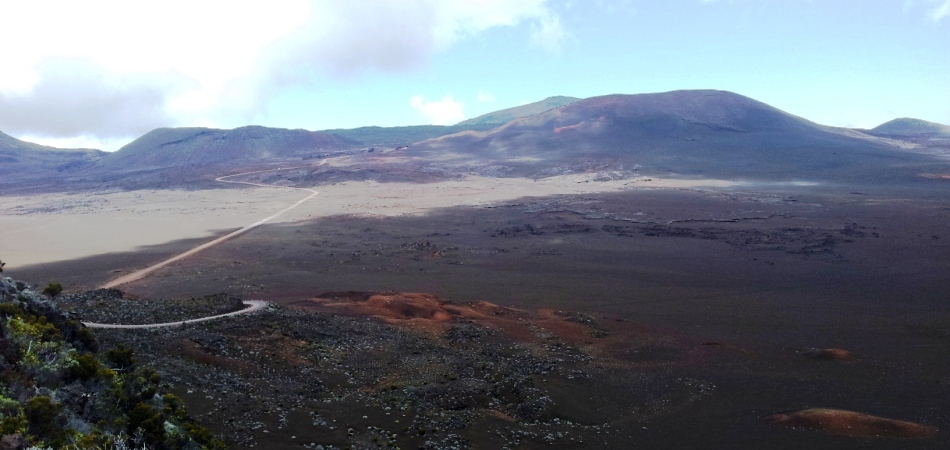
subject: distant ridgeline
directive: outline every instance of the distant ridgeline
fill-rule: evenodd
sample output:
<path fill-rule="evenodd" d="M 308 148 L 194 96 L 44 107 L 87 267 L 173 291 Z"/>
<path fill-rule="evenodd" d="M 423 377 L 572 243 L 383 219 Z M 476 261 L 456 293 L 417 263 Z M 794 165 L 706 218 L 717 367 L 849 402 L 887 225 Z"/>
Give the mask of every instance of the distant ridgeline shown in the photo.
<path fill-rule="evenodd" d="M 937 137 L 950 138 L 950 126 L 918 119 L 908 118 L 900 118 L 885 123 L 867 131 L 869 134 L 881 136 L 908 137 Z"/>
<path fill-rule="evenodd" d="M 314 131 L 248 126 L 227 130 L 204 128 L 159 128 L 149 132 L 113 153 L 84 149 L 60 149 L 24 142 L 0 132 L 0 192 L 7 193 L 23 188 L 21 181 L 71 188 L 84 181 L 84 186 L 129 188 L 178 186 L 237 168 L 284 160 L 312 160 L 380 148 L 399 149 L 415 163 L 459 167 L 462 171 L 538 178 L 567 173 L 609 170 L 669 173 L 692 177 L 791 181 L 804 179 L 865 182 L 886 179 L 902 182 L 912 179 L 917 168 L 934 163 L 932 157 L 908 154 L 895 146 L 894 139 L 925 145 L 943 145 L 950 140 L 950 126 L 917 119 L 899 118 L 866 131 L 820 125 L 735 93 L 709 90 L 697 90 L 633 95 L 611 95 L 581 99 L 560 96 L 479 116 L 450 126 L 367 127 Z"/>
<path fill-rule="evenodd" d="M 0 446 L 19 449 L 31 446 L 38 448 L 98 449 L 102 448 L 181 449 L 225 449 L 224 444 L 212 437 L 208 431 L 189 418 L 181 400 L 173 395 L 162 392 L 159 376 L 153 369 L 137 364 L 130 348 L 120 347 L 100 351 L 94 334 L 77 320 L 58 310 L 50 297 L 35 292 L 24 283 L 0 276 L 0 411 Z"/>
<path fill-rule="evenodd" d="M 108 153 L 99 150 L 85 149 L 63 149 L 41 145 L 20 140 L 0 132 L 0 175 L 3 179 L 20 178 L 27 178 L 34 175 L 38 172 L 55 173 L 70 170 L 76 170 L 89 167 Z"/>
<path fill-rule="evenodd" d="M 531 116 L 579 101 L 580 98 L 561 96 L 553 96 L 537 102 L 522 105 L 493 112 L 460 122 L 455 126 L 460 127 L 466 127 L 480 125 L 502 125 L 519 118 Z"/>

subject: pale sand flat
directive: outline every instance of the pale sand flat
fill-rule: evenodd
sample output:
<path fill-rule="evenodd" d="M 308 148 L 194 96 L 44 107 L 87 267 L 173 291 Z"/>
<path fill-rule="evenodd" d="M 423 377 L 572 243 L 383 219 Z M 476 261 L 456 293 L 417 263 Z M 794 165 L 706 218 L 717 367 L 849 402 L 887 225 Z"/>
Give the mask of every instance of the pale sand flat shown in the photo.
<path fill-rule="evenodd" d="M 11 268 L 73 259 L 108 253 L 133 251 L 144 246 L 158 245 L 176 240 L 211 237 L 215 231 L 245 227 L 292 205 L 308 195 L 304 192 L 290 189 L 249 186 L 245 188 L 195 191 L 175 190 L 148 190 L 125 192 L 58 194 L 44 194 L 33 196 L 0 196 L 0 229 L 4 230 L 0 251 L 0 257 Z M 718 188 L 739 186 L 745 183 L 722 180 L 693 180 L 642 178 L 594 182 L 595 174 L 577 174 L 542 179 L 470 177 L 463 180 L 423 184 L 405 183 L 347 182 L 317 187 L 321 194 L 267 223 L 291 222 L 343 214 L 374 216 L 395 216 L 424 213 L 436 208 L 459 206 L 481 206 L 510 201 L 523 197 L 609 192 L 641 188 Z"/>

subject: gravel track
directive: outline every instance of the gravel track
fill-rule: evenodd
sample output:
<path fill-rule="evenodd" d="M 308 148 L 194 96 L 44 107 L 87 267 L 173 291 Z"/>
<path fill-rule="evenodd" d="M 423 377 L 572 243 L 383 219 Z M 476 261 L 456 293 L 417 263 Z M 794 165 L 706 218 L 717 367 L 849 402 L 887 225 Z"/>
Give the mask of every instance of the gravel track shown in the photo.
<path fill-rule="evenodd" d="M 132 329 L 155 328 L 180 326 L 186 324 L 207 321 L 225 317 L 247 314 L 260 310 L 267 306 L 267 302 L 259 300 L 247 300 L 242 302 L 249 307 L 241 310 L 228 313 L 193 319 L 172 322 L 148 324 L 129 325 L 125 324 L 101 324 L 90 322 L 82 322 L 86 327 L 93 328 L 128 329 Z"/>
<path fill-rule="evenodd" d="M 260 187 L 291 189 L 311 192 L 308 196 L 288 207 L 268 217 L 223 236 L 155 264 L 122 276 L 103 284 L 100 288 L 107 289 L 114 288 L 143 278 L 163 267 L 198 253 L 221 243 L 239 236 L 280 216 L 318 195 L 318 191 L 306 188 L 288 187 L 240 181 L 226 180 L 229 178 L 244 175 L 273 171 L 284 170 L 284 168 L 273 169 L 240 173 L 216 178 L 218 182 L 250 185 Z"/>

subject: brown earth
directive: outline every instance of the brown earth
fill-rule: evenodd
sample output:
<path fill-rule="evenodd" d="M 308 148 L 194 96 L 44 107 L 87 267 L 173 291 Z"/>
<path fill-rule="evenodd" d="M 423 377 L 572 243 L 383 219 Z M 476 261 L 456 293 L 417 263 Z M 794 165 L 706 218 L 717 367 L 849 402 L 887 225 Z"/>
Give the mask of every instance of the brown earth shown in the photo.
<path fill-rule="evenodd" d="M 911 422 L 891 419 L 850 411 L 833 409 L 813 408 L 793 412 L 773 415 L 767 419 L 772 425 L 781 425 L 794 428 L 804 428 L 834 434 L 855 437 L 925 438 L 933 436 L 938 432 L 936 428 Z"/>
<path fill-rule="evenodd" d="M 799 186 L 756 189 L 746 186 L 704 190 L 663 189 L 526 198 L 492 205 L 443 208 L 418 215 L 370 218 L 345 215 L 269 225 L 123 288 L 144 299 L 181 298 L 223 292 L 245 299 L 266 299 L 283 306 L 272 313 L 166 332 L 106 333 L 109 341 L 132 340 L 168 373 L 182 373 L 175 382 L 202 421 L 243 448 L 268 441 L 272 448 L 299 448 L 302 437 L 340 446 L 372 441 L 370 426 L 396 433 L 403 449 L 462 435 L 471 448 L 549 448 L 548 432 L 565 448 L 622 448 L 634 442 L 653 448 L 946 448 L 950 443 L 945 424 L 950 422 L 950 360 L 950 305 L 950 250 L 948 198 L 940 189 L 909 188 L 892 192 L 873 186 L 838 188 Z M 873 440 L 771 426 L 761 419 L 779 411 L 793 411 L 813 405 L 870 412 L 939 428 L 934 436 L 907 441 Z M 92 283 L 142 256 L 130 252 L 10 273 L 40 284 L 87 266 L 84 282 Z M 495 384 L 499 405 L 481 397 L 473 387 L 492 362 L 494 374 L 519 369 L 539 397 L 505 397 L 509 384 Z M 857 364 L 824 364 L 802 356 L 811 349 L 845 349 L 861 358 Z M 252 364 L 253 372 L 182 348 L 183 338 L 202 343 L 200 351 Z M 310 412 L 354 427 L 354 435 L 312 424 Z M 393 385 L 400 416 L 376 402 Z M 417 392 L 424 400 L 441 399 L 437 410 L 407 402 Z M 520 409 L 542 396 L 552 399 L 548 409 Z M 444 412 L 460 429 L 431 423 Z M 236 391 L 253 393 L 253 402 L 238 400 Z M 404 434 L 409 420 L 416 437 Z"/>
<path fill-rule="evenodd" d="M 660 364 L 685 363 L 710 353 L 710 349 L 698 346 L 693 342 L 639 324 L 623 321 L 603 322 L 585 313 L 546 309 L 531 311 L 506 307 L 483 301 L 456 303 L 443 300 L 431 294 L 414 293 L 330 292 L 302 302 L 291 303 L 294 308 L 354 316 L 369 316 L 390 324 L 437 336 L 441 335 L 460 322 L 492 330 L 498 337 L 525 344 L 538 345 L 552 339 L 582 350 L 587 355 L 615 362 Z M 669 358 L 645 358 L 641 352 L 665 353 Z"/>
<path fill-rule="evenodd" d="M 857 362 L 861 360 L 861 357 L 849 351 L 841 349 L 829 348 L 831 349 L 815 349 L 804 352 L 803 355 L 808 358 L 818 360 L 825 360 L 843 362 Z"/>

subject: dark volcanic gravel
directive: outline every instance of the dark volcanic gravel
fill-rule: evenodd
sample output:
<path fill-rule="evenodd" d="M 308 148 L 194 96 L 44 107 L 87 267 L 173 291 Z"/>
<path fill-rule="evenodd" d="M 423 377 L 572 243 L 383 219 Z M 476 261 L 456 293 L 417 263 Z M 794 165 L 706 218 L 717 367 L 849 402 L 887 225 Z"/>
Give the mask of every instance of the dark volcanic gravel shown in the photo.
<path fill-rule="evenodd" d="M 446 324 L 443 332 L 419 332 L 369 318 L 334 315 L 314 311 L 272 306 L 260 313 L 171 328 L 143 330 L 97 330 L 104 345 L 128 344 L 174 386 L 173 390 L 184 399 L 193 414 L 234 448 L 422 448 L 431 449 L 476 448 L 587 448 L 592 442 L 620 442 L 613 427 L 667 413 L 704 399 L 716 390 L 712 382 L 682 376 L 671 378 L 663 367 L 672 366 L 666 354 L 659 361 L 646 357 L 636 362 L 598 358 L 537 326 L 526 324 L 530 339 L 523 342 L 510 339 L 501 330 L 460 320 Z M 179 314 L 206 315 L 235 299 L 220 296 L 178 302 L 123 299 L 118 291 L 99 290 L 62 298 L 82 319 L 118 322 L 173 319 L 172 315 L 138 310 L 139 304 L 177 306 Z M 555 320 L 573 326 L 590 327 L 592 339 L 608 335 L 593 319 L 574 313 L 560 313 Z"/>
<path fill-rule="evenodd" d="M 105 324 L 144 324 L 172 322 L 227 313 L 246 308 L 240 299 L 224 294 L 212 295 L 199 298 L 172 300 L 143 300 L 124 295 L 121 291 L 114 289 L 97 289 L 97 290 L 68 294 L 58 298 L 57 305 L 61 309 L 82 317 L 83 321 Z"/>

